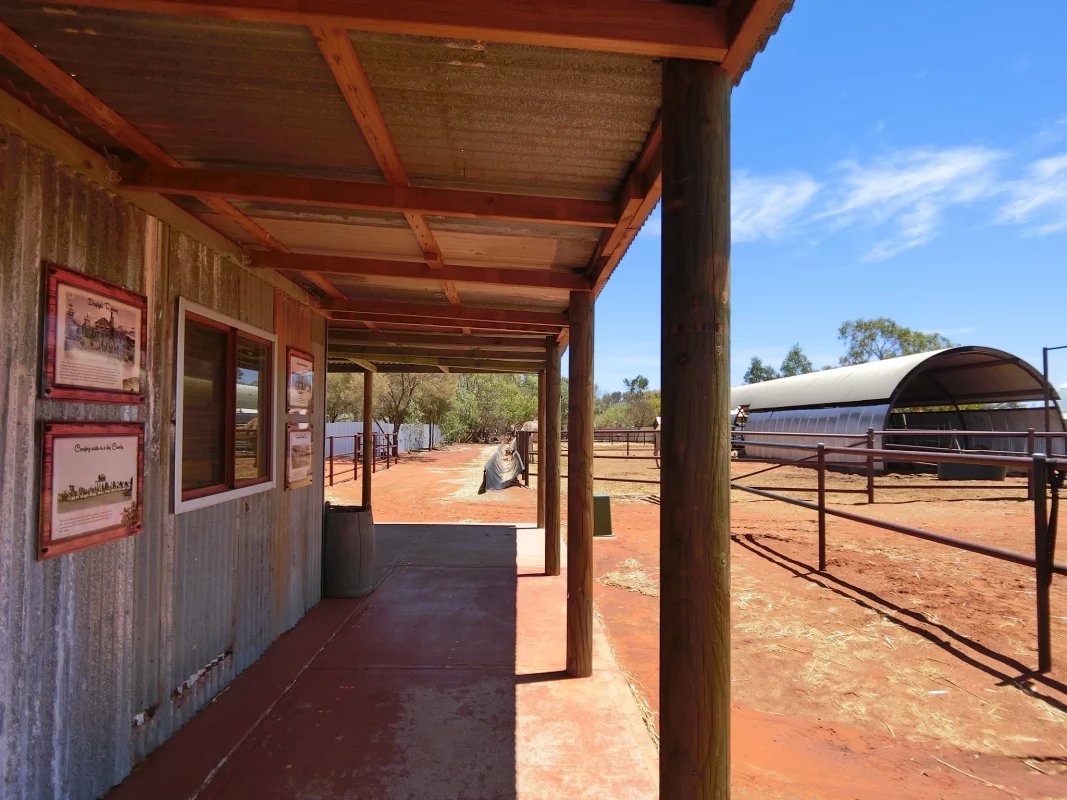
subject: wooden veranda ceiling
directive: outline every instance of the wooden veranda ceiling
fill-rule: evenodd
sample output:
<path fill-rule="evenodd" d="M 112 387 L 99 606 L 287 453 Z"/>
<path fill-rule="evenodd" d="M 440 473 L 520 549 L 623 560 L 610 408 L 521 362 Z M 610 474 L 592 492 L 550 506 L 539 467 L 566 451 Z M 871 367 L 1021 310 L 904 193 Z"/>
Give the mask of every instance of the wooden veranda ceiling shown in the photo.
<path fill-rule="evenodd" d="M 655 58 L 688 58 L 718 62 L 737 80 L 776 28 L 791 0 L 735 0 L 704 5 L 653 0 L 548 0 L 535 6 L 520 0 L 346 0 L 46 0 L 35 5 L 0 6 L 0 53 L 36 86 L 8 79 L 0 120 L 69 161 L 87 143 L 95 150 L 83 158 L 82 168 L 100 180 L 99 154 L 110 156 L 109 141 L 128 153 L 120 163 L 110 163 L 105 180 L 131 199 L 156 197 L 144 207 L 182 230 L 201 231 L 205 222 L 232 242 L 225 250 L 253 269 L 275 270 L 320 296 L 320 310 L 330 319 L 330 361 L 362 368 L 533 371 L 543 368 L 546 337 L 566 341 L 569 292 L 600 291 L 661 195 L 661 130 L 654 106 L 644 112 L 621 79 L 596 83 L 597 62 L 588 62 L 588 106 L 617 103 L 620 123 L 647 132 L 617 168 L 599 166 L 596 135 L 532 106 L 563 137 L 590 138 L 590 151 L 583 189 L 559 190 L 570 176 L 550 173 L 501 188 L 501 180 L 448 178 L 424 166 L 412 173 L 404 153 L 419 152 L 409 131 L 401 144 L 380 101 L 384 90 L 396 110 L 401 89 L 373 81 L 355 41 L 364 31 L 382 35 L 393 50 L 407 54 L 421 93 L 440 79 L 430 63 L 420 68 L 417 44 L 427 41 L 461 55 L 444 63 L 461 68 L 491 66 L 477 59 L 493 47 L 505 55 L 489 83 L 468 85 L 462 71 L 457 82 L 464 91 L 520 84 L 532 75 L 543 83 L 531 89 L 552 95 L 554 72 L 529 68 L 530 48 L 559 48 L 628 61 L 647 74 Z M 172 134 L 146 111 L 159 85 L 146 77 L 160 64 L 132 64 L 122 84 L 108 83 L 93 71 L 107 56 L 86 43 L 108 26 L 158 40 L 164 49 L 189 17 L 202 19 L 205 48 L 217 34 L 237 42 L 227 56 L 253 55 L 253 43 L 310 35 L 353 127 L 352 163 L 364 153 L 371 171 L 311 169 L 293 158 L 253 164 L 206 157 L 184 140 L 158 145 L 153 133 Z M 338 221 L 359 217 L 352 231 L 377 231 L 390 247 L 348 242 Z M 433 146 L 453 149 L 441 157 L 463 163 L 465 151 L 442 127 Z M 200 49 L 196 40 L 179 55 L 194 73 Z M 314 108 L 298 120 L 303 131 L 316 129 Z M 100 137 L 72 142 L 88 121 Z M 228 74 L 214 94 L 228 97 Z"/>

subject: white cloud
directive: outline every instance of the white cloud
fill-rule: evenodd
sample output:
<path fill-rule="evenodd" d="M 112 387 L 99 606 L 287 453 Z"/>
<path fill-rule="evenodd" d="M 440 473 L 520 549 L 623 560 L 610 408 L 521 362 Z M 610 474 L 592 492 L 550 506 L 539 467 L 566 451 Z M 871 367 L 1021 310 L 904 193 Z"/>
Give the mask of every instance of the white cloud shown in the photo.
<path fill-rule="evenodd" d="M 1030 231 L 1038 236 L 1067 230 L 1067 153 L 1042 159 L 1032 163 L 1021 180 L 1008 184 L 1009 200 L 1001 210 L 1001 221 L 1031 225 Z"/>
<path fill-rule="evenodd" d="M 734 242 L 750 242 L 765 238 L 779 238 L 795 225 L 802 212 L 810 205 L 821 185 L 810 176 L 801 172 L 792 172 L 769 176 L 754 176 L 740 169 L 732 175 L 731 202 L 731 237 Z"/>
<path fill-rule="evenodd" d="M 1005 155 L 999 151 L 980 147 L 959 147 L 939 150 L 929 149 L 902 151 L 866 164 L 847 162 L 841 165 L 842 178 L 836 189 L 837 197 L 820 216 L 831 220 L 838 228 L 858 223 L 871 227 L 888 226 L 896 230 L 891 237 L 874 243 L 864 260 L 879 261 L 926 243 L 936 235 L 944 210 L 949 206 L 969 203 L 999 191 L 994 166 Z"/>

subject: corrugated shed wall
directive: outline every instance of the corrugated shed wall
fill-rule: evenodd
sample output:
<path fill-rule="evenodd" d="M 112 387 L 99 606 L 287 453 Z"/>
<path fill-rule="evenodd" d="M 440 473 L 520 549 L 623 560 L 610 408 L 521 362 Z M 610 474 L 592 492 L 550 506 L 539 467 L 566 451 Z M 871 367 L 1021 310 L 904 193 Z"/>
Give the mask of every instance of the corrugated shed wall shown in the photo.
<path fill-rule="evenodd" d="M 321 471 L 311 486 L 287 492 L 284 487 L 284 401 L 281 377 L 287 340 L 313 353 L 324 371 L 325 322 L 290 297 L 275 297 L 275 288 L 60 166 L 16 137 L 0 138 L 0 372 L 0 684 L 0 797 L 95 798 L 122 779 L 136 762 L 171 734 L 319 600 L 322 490 Z M 171 512 L 176 311 L 179 295 L 278 334 L 275 380 L 280 418 L 275 421 L 278 488 L 175 517 Z M 149 301 L 147 398 L 144 407 L 38 400 L 42 260 L 54 261 L 147 294 Z M 139 535 L 45 561 L 36 560 L 40 420 L 145 421 L 144 529 Z M 323 379 L 316 389 L 317 410 L 323 408 Z"/>

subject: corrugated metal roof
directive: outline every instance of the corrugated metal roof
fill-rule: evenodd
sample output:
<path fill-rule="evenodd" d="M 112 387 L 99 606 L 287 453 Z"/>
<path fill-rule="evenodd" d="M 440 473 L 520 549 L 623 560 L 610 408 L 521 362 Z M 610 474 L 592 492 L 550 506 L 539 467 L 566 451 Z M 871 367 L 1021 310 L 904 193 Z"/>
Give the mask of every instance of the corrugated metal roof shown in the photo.
<path fill-rule="evenodd" d="M 613 198 L 647 138 L 660 104 L 660 66 L 654 59 L 551 48 L 352 32 L 351 36 L 406 167 L 417 183 L 524 193 L 556 193 L 601 199 Z"/>
<path fill-rule="evenodd" d="M 731 388 L 731 405 L 748 405 L 752 410 L 830 406 L 890 402 L 897 406 L 1035 400 L 1042 398 L 1042 377 L 1032 366 L 1009 353 L 985 347 L 956 347 L 740 386 Z"/>
<path fill-rule="evenodd" d="M 269 166 L 284 165 L 290 169 L 329 170 L 333 175 L 379 176 L 377 165 L 308 29 L 297 26 L 265 25 L 21 4 L 4 10 L 4 22 L 171 155 L 186 164 Z"/>

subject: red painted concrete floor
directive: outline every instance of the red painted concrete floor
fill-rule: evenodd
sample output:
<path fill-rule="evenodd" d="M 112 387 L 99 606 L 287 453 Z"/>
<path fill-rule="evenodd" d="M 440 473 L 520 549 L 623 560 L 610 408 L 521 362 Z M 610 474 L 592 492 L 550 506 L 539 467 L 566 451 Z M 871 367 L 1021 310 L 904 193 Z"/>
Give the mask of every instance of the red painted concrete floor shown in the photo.
<path fill-rule="evenodd" d="M 134 798 L 219 800 L 287 798 L 306 800 L 532 800 L 540 798 L 644 799 L 656 797 L 656 753 L 639 708 L 598 621 L 595 633 L 595 674 L 587 680 L 565 677 L 565 577 L 543 576 L 543 533 L 537 529 L 505 525 L 379 524 L 379 582 L 373 594 L 360 601 L 326 600 L 274 645 L 223 694 L 153 755 L 108 796 L 113 800 Z"/>

